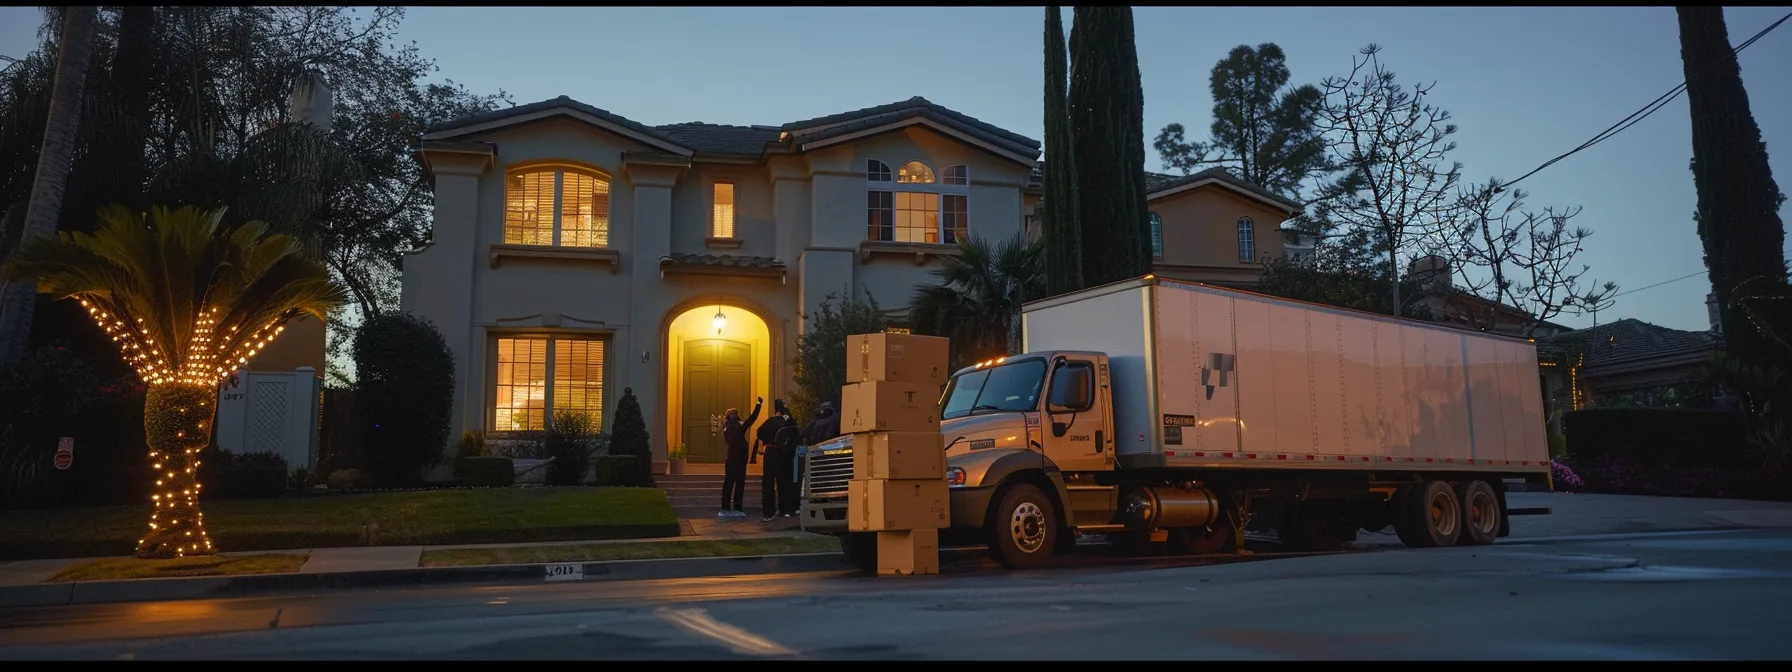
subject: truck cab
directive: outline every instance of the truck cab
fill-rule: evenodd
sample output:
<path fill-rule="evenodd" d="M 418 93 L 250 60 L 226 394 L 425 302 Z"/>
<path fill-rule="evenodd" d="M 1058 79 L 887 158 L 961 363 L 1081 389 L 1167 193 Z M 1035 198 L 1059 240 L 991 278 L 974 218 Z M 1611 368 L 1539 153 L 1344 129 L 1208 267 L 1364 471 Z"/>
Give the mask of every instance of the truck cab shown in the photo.
<path fill-rule="evenodd" d="M 951 525 L 942 532 L 944 543 L 990 543 L 997 554 L 1046 557 L 1055 549 L 1074 543 L 1077 527 L 1112 527 L 1118 488 L 1100 476 L 1115 469 L 1113 416 L 1108 356 L 1102 352 L 1050 351 L 1024 354 L 981 362 L 953 373 L 939 401 L 950 491 Z M 854 538 L 868 545 L 870 535 L 846 532 L 846 482 L 852 478 L 852 436 L 845 435 L 810 449 L 801 522 L 805 531 L 846 536 L 847 556 L 875 554 L 853 545 Z M 998 509 L 1011 512 L 1007 520 L 995 520 Z"/>

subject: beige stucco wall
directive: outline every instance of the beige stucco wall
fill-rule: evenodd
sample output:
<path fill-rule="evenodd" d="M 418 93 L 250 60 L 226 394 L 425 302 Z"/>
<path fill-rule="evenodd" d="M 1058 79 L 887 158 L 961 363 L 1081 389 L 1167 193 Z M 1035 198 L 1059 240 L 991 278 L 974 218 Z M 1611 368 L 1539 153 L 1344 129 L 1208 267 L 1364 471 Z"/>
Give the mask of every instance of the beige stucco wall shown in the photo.
<path fill-rule="evenodd" d="M 459 381 L 452 433 L 486 428 L 491 414 L 493 342 L 502 335 L 562 335 L 606 339 L 604 421 L 607 430 L 624 386 L 632 387 L 644 411 L 656 453 L 663 460 L 677 417 L 668 331 L 677 315 L 694 307 L 722 305 L 751 312 L 765 323 L 772 345 L 754 353 L 768 401 L 788 394 L 790 357 L 803 326 L 802 315 L 815 309 L 826 295 L 871 291 L 884 309 L 905 308 L 915 286 L 931 283 L 938 256 L 917 265 L 913 254 L 860 256 L 866 233 L 865 159 L 876 158 L 894 168 L 914 158 L 927 162 L 937 173 L 950 165 L 970 166 L 970 223 L 974 235 L 999 238 L 1020 232 L 1027 166 L 991 155 L 931 130 L 913 127 L 751 165 L 698 161 L 688 168 L 624 164 L 623 152 L 665 152 L 583 122 L 558 117 L 457 139 L 495 143 L 497 157 L 488 171 L 467 155 L 430 155 L 437 183 L 433 243 L 405 258 L 402 306 L 437 323 L 456 356 Z M 495 270 L 489 263 L 491 245 L 503 242 L 504 176 L 510 168 L 549 161 L 570 163 L 607 174 L 611 182 L 610 248 L 621 254 L 617 269 L 585 259 L 505 259 Z M 786 278 L 661 274 L 658 259 L 671 252 L 776 257 L 788 266 Z M 736 246 L 711 242 L 712 193 L 717 179 L 736 184 Z"/>
<path fill-rule="evenodd" d="M 1150 200 L 1147 207 L 1162 219 L 1163 257 L 1154 263 L 1154 271 L 1167 277 L 1209 282 L 1254 282 L 1262 273 L 1262 257 L 1282 258 L 1284 250 L 1280 228 L 1287 215 L 1285 211 L 1257 200 L 1242 196 L 1223 186 L 1210 184 Z M 1237 221 L 1247 216 L 1253 220 L 1257 261 L 1243 262 L 1238 259 Z"/>

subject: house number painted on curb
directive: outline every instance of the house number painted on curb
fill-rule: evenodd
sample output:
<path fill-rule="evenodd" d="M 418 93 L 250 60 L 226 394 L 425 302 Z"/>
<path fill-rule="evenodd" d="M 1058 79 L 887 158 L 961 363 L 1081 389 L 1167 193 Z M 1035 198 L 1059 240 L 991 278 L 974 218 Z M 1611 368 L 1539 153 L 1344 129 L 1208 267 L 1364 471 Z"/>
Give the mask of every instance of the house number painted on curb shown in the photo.
<path fill-rule="evenodd" d="M 545 580 L 551 582 L 555 581 L 582 580 L 584 576 L 584 565 L 580 563 L 567 563 L 545 565 Z"/>

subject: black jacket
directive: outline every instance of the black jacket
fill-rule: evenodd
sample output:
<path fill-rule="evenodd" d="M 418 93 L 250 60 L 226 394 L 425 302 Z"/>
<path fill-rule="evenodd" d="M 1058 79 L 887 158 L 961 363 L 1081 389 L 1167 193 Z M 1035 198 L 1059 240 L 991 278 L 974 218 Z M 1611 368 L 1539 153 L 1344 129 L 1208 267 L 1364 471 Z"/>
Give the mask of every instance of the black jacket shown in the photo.
<path fill-rule="evenodd" d="M 781 414 L 773 416 L 757 428 L 755 435 L 758 443 L 767 448 L 778 446 L 778 434 L 781 429 L 794 422 L 790 417 Z"/>
<path fill-rule="evenodd" d="M 802 437 L 802 444 L 812 446 L 840 436 L 840 417 L 836 412 L 829 415 L 812 420 L 803 430 Z"/>
<path fill-rule="evenodd" d="M 746 463 L 749 455 L 749 446 L 746 438 L 747 430 L 757 419 L 761 411 L 761 404 L 756 404 L 749 416 L 743 420 L 735 419 L 728 419 L 723 428 L 723 437 L 727 452 L 726 461 L 733 463 Z"/>

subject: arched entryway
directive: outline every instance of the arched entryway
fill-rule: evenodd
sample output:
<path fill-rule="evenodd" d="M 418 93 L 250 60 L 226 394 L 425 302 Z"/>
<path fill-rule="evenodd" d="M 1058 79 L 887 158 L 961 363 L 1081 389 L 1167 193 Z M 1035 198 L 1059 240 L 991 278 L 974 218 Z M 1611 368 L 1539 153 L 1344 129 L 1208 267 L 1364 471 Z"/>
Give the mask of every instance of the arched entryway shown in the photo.
<path fill-rule="evenodd" d="M 774 343 L 770 328 L 762 318 L 750 310 L 720 302 L 686 308 L 670 321 L 666 330 L 667 416 L 668 446 L 685 445 L 688 463 L 722 463 L 726 453 L 721 436 L 722 421 L 727 408 L 737 408 L 743 417 L 751 412 L 755 397 L 769 399 L 760 420 L 770 413 L 771 365 Z"/>

